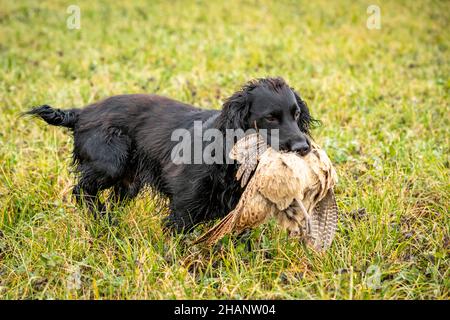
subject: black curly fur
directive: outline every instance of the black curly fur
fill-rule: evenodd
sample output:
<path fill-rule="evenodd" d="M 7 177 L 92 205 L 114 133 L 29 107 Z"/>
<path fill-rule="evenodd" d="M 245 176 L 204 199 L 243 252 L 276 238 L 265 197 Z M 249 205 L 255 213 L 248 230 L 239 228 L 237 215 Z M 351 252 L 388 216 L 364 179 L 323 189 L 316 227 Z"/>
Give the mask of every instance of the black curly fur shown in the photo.
<path fill-rule="evenodd" d="M 67 128 L 73 129 L 75 124 L 77 120 L 77 114 L 78 114 L 76 110 L 63 110 L 65 111 L 59 109 L 53 108 L 47 105 L 41 105 L 43 106 L 36 107 L 31 110 L 27 112 L 23 113 L 23 115 L 30 115 L 37 116 L 41 118 L 51 125 L 69 127 Z"/>
<path fill-rule="evenodd" d="M 39 116 L 51 125 L 64 126 L 72 129 L 74 137 L 73 159 L 79 176 L 78 182 L 73 191 L 77 200 L 87 202 L 93 211 L 104 211 L 106 206 L 97 199 L 99 191 L 112 188 L 114 201 L 121 201 L 135 197 L 142 188 L 147 185 L 169 199 L 170 214 L 166 218 L 166 226 L 178 231 L 191 229 L 195 224 L 224 216 L 235 207 L 243 190 L 235 179 L 236 164 L 174 164 L 171 160 L 171 150 L 179 142 L 171 141 L 171 133 L 178 128 L 192 129 L 195 120 L 202 121 L 207 128 L 216 128 L 225 133 L 226 129 L 248 129 L 254 127 L 280 130 L 280 147 L 287 149 L 295 149 L 300 145 L 304 154 L 309 151 L 309 142 L 310 126 L 315 123 L 306 105 L 297 94 L 280 78 L 265 78 L 251 81 L 226 100 L 221 111 L 213 110 L 202 110 L 186 104 L 156 95 L 136 94 L 114 96 L 80 109 L 62 110 L 45 105 L 33 109 L 25 114 Z M 273 112 L 278 121 L 269 121 L 267 117 Z M 300 118 L 294 119 L 294 110 L 300 110 Z"/>

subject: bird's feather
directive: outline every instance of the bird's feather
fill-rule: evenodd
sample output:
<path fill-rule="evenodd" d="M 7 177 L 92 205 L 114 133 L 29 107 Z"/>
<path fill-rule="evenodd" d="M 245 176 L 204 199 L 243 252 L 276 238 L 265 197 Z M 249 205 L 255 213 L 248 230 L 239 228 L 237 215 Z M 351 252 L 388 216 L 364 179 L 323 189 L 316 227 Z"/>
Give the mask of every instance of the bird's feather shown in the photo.
<path fill-rule="evenodd" d="M 267 150 L 267 146 L 263 138 L 260 134 L 250 134 L 239 140 L 236 143 L 233 147 L 229 155 L 231 159 L 237 160 L 240 165 L 236 175 L 237 180 L 241 180 L 241 186 L 243 187 L 247 184 L 252 172 L 256 169 L 260 156 Z"/>
<path fill-rule="evenodd" d="M 205 233 L 193 242 L 193 244 L 197 244 L 205 241 L 207 245 L 211 245 L 219 240 L 228 233 L 231 233 L 235 224 L 237 216 L 233 210 L 224 218 L 216 225 L 210 229 Z"/>
<path fill-rule="evenodd" d="M 335 198 L 334 191 L 331 189 L 329 189 L 326 195 L 314 208 L 312 217 L 310 238 L 310 242 L 312 246 L 319 250 L 326 250 L 331 244 L 332 240 L 333 240 L 337 225 L 338 213 L 338 209 Z"/>
<path fill-rule="evenodd" d="M 335 233 L 338 213 L 333 188 L 337 180 L 337 175 L 326 153 L 313 143 L 312 150 L 308 155 L 301 157 L 295 153 L 289 153 L 279 152 L 267 146 L 259 134 L 253 134 L 245 137 L 237 142 L 230 153 L 230 158 L 237 160 L 240 164 L 236 177 L 245 189 L 235 209 L 216 225 L 194 242 L 197 243 L 206 241 L 208 245 L 215 243 L 227 233 L 239 233 L 246 229 L 254 228 L 271 218 L 275 218 L 281 227 L 288 230 L 291 235 L 300 235 L 311 245 L 318 250 L 324 250 L 330 246 Z"/>

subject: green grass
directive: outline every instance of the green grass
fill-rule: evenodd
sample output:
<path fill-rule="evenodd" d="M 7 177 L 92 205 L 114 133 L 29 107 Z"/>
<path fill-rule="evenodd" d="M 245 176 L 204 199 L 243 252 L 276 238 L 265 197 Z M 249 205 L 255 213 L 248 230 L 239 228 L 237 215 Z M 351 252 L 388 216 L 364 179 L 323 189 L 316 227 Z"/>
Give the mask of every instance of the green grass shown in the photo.
<path fill-rule="evenodd" d="M 2 0 L 0 15 L 0 299 L 159 299 L 163 298 L 352 299 L 449 299 L 449 196 L 450 192 L 449 165 L 449 97 L 450 81 L 448 28 L 450 7 L 449 1 L 421 1 L 381 2 L 381 30 L 367 30 L 366 25 L 368 2 L 294 1 L 229 1 L 219 5 L 206 1 L 117 4 L 111 2 L 75 1 L 81 7 L 81 30 L 66 29 L 67 9 L 71 1 L 46 2 Z M 69 172 L 72 138 L 65 131 L 18 115 L 32 106 L 46 103 L 59 107 L 80 107 L 109 95 L 139 92 L 153 92 L 207 108 L 220 108 L 224 99 L 250 78 L 279 74 L 299 91 L 323 126 L 314 131 L 317 142 L 323 146 L 336 166 L 340 179 L 336 192 L 341 214 L 336 238 L 330 250 L 320 255 L 289 239 L 272 224 L 255 229 L 251 235 L 252 251 L 233 239 L 225 239 L 216 250 L 189 246 L 189 240 L 203 231 L 204 227 L 188 238 L 166 235 L 161 228 L 161 215 L 148 193 L 144 193 L 128 207 L 114 209 L 115 224 L 94 220 L 86 210 L 76 208 L 69 194 L 75 177 Z M 379 283 L 373 271 L 379 270 Z"/>

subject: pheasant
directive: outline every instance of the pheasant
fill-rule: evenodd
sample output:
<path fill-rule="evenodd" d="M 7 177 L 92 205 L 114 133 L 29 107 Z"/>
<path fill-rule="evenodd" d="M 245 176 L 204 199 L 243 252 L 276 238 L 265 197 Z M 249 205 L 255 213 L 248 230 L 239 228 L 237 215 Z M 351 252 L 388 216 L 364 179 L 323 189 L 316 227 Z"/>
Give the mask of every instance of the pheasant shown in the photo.
<path fill-rule="evenodd" d="M 229 233 L 239 233 L 257 226 L 266 222 L 271 218 L 275 218 L 280 227 L 287 230 L 290 236 L 297 236 L 317 250 L 325 250 L 331 245 L 337 225 L 338 211 L 334 194 L 333 188 L 337 182 L 337 174 L 325 152 L 316 144 L 312 142 L 312 151 L 303 157 L 293 152 L 280 152 L 268 146 L 260 134 L 256 133 L 244 137 L 236 143 L 230 153 L 230 158 L 237 160 L 240 165 L 236 174 L 237 179 L 245 189 L 236 207 L 216 225 L 195 241 L 195 243 L 205 242 L 210 246 Z"/>

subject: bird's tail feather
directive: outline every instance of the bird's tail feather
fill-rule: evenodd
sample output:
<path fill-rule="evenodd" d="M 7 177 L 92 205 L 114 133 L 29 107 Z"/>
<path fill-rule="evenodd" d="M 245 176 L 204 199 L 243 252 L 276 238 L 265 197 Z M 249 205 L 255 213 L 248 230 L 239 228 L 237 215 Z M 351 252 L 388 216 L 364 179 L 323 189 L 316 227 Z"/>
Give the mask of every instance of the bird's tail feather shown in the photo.
<path fill-rule="evenodd" d="M 194 244 L 205 242 L 209 245 L 211 245 L 215 243 L 227 234 L 231 233 L 235 225 L 236 217 L 235 211 L 231 211 L 230 213 L 217 224 L 209 230 L 204 234 L 194 241 L 193 245 Z"/>

